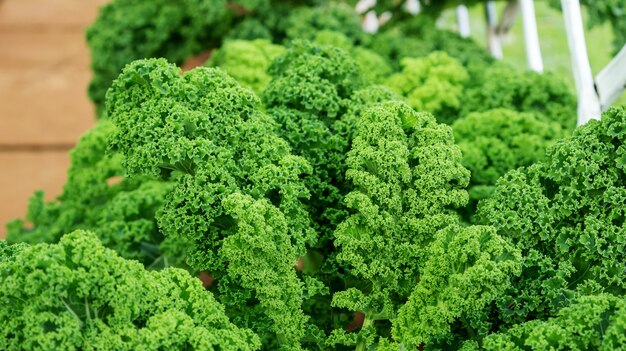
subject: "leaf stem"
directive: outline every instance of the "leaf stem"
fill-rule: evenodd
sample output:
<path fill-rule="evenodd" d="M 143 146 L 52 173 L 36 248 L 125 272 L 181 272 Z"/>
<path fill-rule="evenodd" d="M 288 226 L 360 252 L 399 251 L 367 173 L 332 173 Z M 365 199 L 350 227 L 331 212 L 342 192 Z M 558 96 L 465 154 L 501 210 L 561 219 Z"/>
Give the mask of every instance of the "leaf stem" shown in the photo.
<path fill-rule="evenodd" d="M 361 330 L 363 330 L 371 325 L 373 325 L 373 321 L 372 319 L 368 319 L 367 316 L 365 316 Z M 367 347 L 367 346 L 364 340 L 363 342 L 358 343 L 355 351 L 365 351 Z"/>
<path fill-rule="evenodd" d="M 68 305 L 64 299 L 61 299 L 62 302 L 65 306 L 68 312 L 75 317 L 81 327 L 82 327 L 83 323 L 83 322 L 73 309 Z"/>

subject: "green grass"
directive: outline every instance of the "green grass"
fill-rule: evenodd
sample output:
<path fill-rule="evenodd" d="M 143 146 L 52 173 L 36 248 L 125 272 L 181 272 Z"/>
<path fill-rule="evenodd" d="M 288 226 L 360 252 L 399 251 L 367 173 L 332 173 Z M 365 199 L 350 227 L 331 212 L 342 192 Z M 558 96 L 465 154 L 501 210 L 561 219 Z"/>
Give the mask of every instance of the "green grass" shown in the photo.
<path fill-rule="evenodd" d="M 574 82 L 571 67 L 571 60 L 569 52 L 563 18 L 560 11 L 551 7 L 544 1 L 536 1 L 535 5 L 537 22 L 540 39 L 540 43 L 545 70 L 550 71 L 565 79 L 574 91 Z M 612 58 L 612 42 L 613 36 L 610 26 L 607 24 L 603 26 L 598 26 L 591 29 L 587 28 L 585 33 L 588 53 L 592 71 L 595 76 Z M 515 23 L 504 44 L 504 61 L 508 62 L 514 66 L 523 69 L 527 68 L 522 28 L 521 14 L 518 13 Z M 484 18 L 484 10 L 481 4 L 470 9 L 472 38 L 486 48 L 486 26 Z M 441 22 L 444 27 L 455 30 L 456 23 L 454 10 L 449 10 L 443 14 Z M 626 104 L 626 94 L 623 94 L 616 104 Z M 503 2 L 497 2 L 499 16 L 505 6 Z M 586 19 L 586 12 L 582 15 Z"/>

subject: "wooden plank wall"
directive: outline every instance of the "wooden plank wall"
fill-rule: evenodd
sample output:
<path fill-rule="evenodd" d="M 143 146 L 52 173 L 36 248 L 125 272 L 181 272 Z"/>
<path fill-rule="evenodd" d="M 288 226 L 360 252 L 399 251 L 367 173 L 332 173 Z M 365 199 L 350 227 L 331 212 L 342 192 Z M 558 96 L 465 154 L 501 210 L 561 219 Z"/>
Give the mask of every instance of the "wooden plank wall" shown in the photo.
<path fill-rule="evenodd" d="M 96 17 L 98 8 L 107 0 L 0 0 L 0 200 L 0 239 L 5 235 L 5 223 L 10 219 L 24 216 L 29 198 L 35 190 L 45 190 L 47 199 L 52 199 L 59 194 L 65 181 L 66 171 L 69 161 L 67 152 L 76 142 L 80 135 L 95 123 L 93 107 L 87 97 L 87 85 L 91 76 L 89 69 L 89 55 L 84 38 L 84 30 Z"/>

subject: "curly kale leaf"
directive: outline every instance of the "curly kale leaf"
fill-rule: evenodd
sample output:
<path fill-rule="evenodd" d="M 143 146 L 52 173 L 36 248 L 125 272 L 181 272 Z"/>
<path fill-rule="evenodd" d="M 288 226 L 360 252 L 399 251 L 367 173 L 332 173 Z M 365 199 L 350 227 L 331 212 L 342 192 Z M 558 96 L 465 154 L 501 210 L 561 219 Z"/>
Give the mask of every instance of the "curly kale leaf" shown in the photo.
<path fill-rule="evenodd" d="M 270 328 L 283 348 L 297 348 L 301 334 L 282 328 L 278 311 L 297 328 L 305 316 L 300 308 L 302 289 L 295 274 L 294 265 L 298 257 L 305 254 L 307 244 L 312 244 L 316 238 L 302 200 L 310 196 L 300 176 L 311 171 L 310 166 L 304 159 L 291 154 L 289 145 L 275 134 L 276 123 L 259 109 L 257 98 L 251 91 L 242 87 L 220 69 L 201 67 L 179 76 L 180 70 L 162 59 L 139 60 L 126 67 L 107 95 L 108 114 L 119 129 L 111 140 L 111 147 L 124 155 L 124 165 L 131 175 L 149 174 L 172 178 L 173 188 L 166 196 L 166 201 L 158 216 L 159 225 L 168 236 L 181 237 L 190 242 L 188 261 L 192 267 L 209 272 L 217 281 L 218 299 L 231 306 L 236 301 L 258 307 L 241 310 L 240 321 L 250 320 L 257 309 L 278 328 Z M 259 208 L 261 203 L 275 218 L 282 218 L 286 223 L 247 223 L 264 219 L 254 216 L 249 207 Z M 272 268 L 277 274 L 265 279 L 251 279 L 252 266 L 262 263 Z M 259 242 L 254 245 L 234 245 L 252 237 Z M 275 303 L 288 296 L 288 306 L 280 310 Z M 275 233 L 268 225 L 278 225 Z M 281 242 L 277 247 L 276 241 L 279 233 Z M 262 245 L 266 249 L 257 252 Z"/>
<path fill-rule="evenodd" d="M 267 72 L 268 67 L 273 59 L 283 53 L 285 49 L 279 45 L 275 45 L 266 40 L 256 40 L 252 41 L 238 40 L 228 41 L 219 49 L 213 52 L 206 66 L 213 66 L 221 68 L 238 81 L 238 83 L 253 90 L 257 94 L 262 92 L 268 84 L 271 78 Z"/>
<path fill-rule="evenodd" d="M 461 115 L 465 116 L 473 112 L 481 112 L 496 108 L 505 108 L 521 112 L 532 112 L 540 119 L 550 122 L 557 121 L 561 126 L 562 130 L 568 132 L 574 129 L 576 122 L 576 99 L 564 81 L 549 74 L 539 74 L 531 71 L 521 72 L 507 65 L 498 63 L 485 68 L 481 74 L 476 76 L 468 86 L 462 102 Z"/>
<path fill-rule="evenodd" d="M 105 246 L 114 250 L 124 258 L 140 260 L 146 267 L 155 268 L 171 266 L 182 266 L 184 242 L 178 239 L 164 236 L 159 229 L 155 217 L 157 211 L 162 207 L 166 194 L 171 189 L 171 184 L 148 177 L 139 177 L 135 179 L 125 178 L 120 154 L 107 155 L 107 140 L 115 131 L 114 125 L 108 120 L 103 120 L 82 137 L 76 146 L 70 153 L 71 163 L 68 173 L 68 179 L 60 196 L 52 202 L 45 203 L 42 192 L 37 192 L 31 200 L 27 217 L 29 224 L 19 219 L 8 225 L 9 230 L 7 240 L 11 242 L 44 243 L 56 243 L 64 233 L 79 229 L 94 231 Z"/>
<path fill-rule="evenodd" d="M 496 181 L 508 171 L 524 166 L 529 166 L 536 162 L 543 160 L 546 149 L 564 135 L 560 126 L 556 121 L 548 121 L 538 118 L 534 114 L 517 112 L 505 109 L 496 109 L 483 112 L 472 113 L 455 121 L 452 125 L 456 142 L 462 150 L 463 156 L 463 165 L 472 172 L 469 191 L 470 197 L 470 204 L 467 210 L 468 220 L 475 214 L 477 201 L 489 197 L 495 187 Z"/>
<path fill-rule="evenodd" d="M 253 329 L 267 331 L 258 333 L 264 340 L 264 348 L 277 348 L 281 345 L 286 345 L 285 349 L 299 350 L 299 340 L 303 338 L 307 319 L 302 313 L 293 313 L 300 310 L 303 291 L 303 286 L 294 269 L 294 260 L 296 253 L 288 234 L 288 223 L 284 215 L 266 199 L 256 200 L 249 196 L 236 193 L 226 197 L 223 201 L 226 214 L 231 215 L 237 223 L 228 237 L 224 239 L 218 255 L 228 262 L 227 275 L 219 288 L 224 294 L 228 294 L 231 289 L 236 290 L 238 286 L 254 292 L 253 296 L 238 300 L 232 298 L 225 301 L 227 309 L 233 309 L 233 317 L 239 324 L 253 326 Z M 244 309 L 250 309 L 249 302 L 253 299 L 258 299 L 260 314 L 240 313 Z"/>
<path fill-rule="evenodd" d="M 463 228 L 456 226 L 449 226 L 436 234 L 435 240 L 428 249 L 427 261 L 421 271 L 418 283 L 406 304 L 401 307 L 397 318 L 394 322 L 394 336 L 408 348 L 424 344 L 432 348 L 450 349 L 454 344 L 459 342 L 459 335 L 463 335 L 461 342 L 469 338 L 479 341 L 489 332 L 489 324 L 485 325 L 485 308 L 503 294 L 510 286 L 512 277 L 521 274 L 522 258 L 520 252 L 510 243 L 498 235 L 493 227 L 483 226 L 474 226 Z M 454 325 L 460 323 L 461 327 Z"/>
<path fill-rule="evenodd" d="M 356 91 L 355 91 L 352 97 L 353 102 L 348 111 L 336 125 L 340 135 L 342 135 L 351 143 L 357 130 L 357 125 L 362 113 L 373 105 L 386 102 L 395 101 L 406 101 L 403 97 L 384 85 L 369 85 Z"/>
<path fill-rule="evenodd" d="M 350 98 L 353 91 L 361 86 L 358 67 L 348 53 L 341 49 L 331 46 L 317 45 L 309 42 L 296 40 L 288 49 L 286 53 L 276 58 L 270 66 L 269 72 L 273 79 L 263 94 L 263 100 L 268 109 L 275 107 L 284 107 L 302 112 L 315 114 L 321 119 L 336 119 L 343 114 L 351 102 Z"/>
<path fill-rule="evenodd" d="M 558 351 L 571 350 L 597 350 L 604 351 L 625 349 L 626 345 L 625 331 L 626 327 L 626 302 L 622 296 L 616 296 L 605 294 L 584 296 L 571 305 L 560 310 L 557 316 L 544 320 L 533 320 L 513 327 L 503 332 L 488 336 L 484 341 L 483 350 L 508 350 L 512 351 L 533 350 L 554 350 Z"/>
<path fill-rule="evenodd" d="M 354 190 L 347 195 L 345 200 L 353 214 L 340 224 L 335 233 L 335 245 L 339 250 L 337 260 L 348 267 L 348 274 L 360 282 L 350 289 L 335 294 L 333 302 L 335 306 L 365 313 L 366 321 L 386 320 L 394 318 L 399 304 L 408 298 L 420 273 L 419 268 L 428 258 L 427 246 L 433 241 L 433 233 L 458 220 L 452 208 L 465 205 L 468 199 L 465 189 L 469 181 L 469 172 L 461 166 L 461 152 L 454 144 L 450 127 L 436 123 L 433 115 L 416 112 L 403 102 L 389 102 L 375 105 L 364 111 L 358 122 L 358 128 L 346 161 L 348 166 L 346 177 L 354 184 Z"/>
<path fill-rule="evenodd" d="M 284 54 L 276 58 L 269 68 L 272 79 L 262 96 L 267 109 L 279 125 L 278 134 L 290 143 L 295 153 L 307 159 L 313 168 L 313 173 L 305 180 L 312 195 L 310 204 L 312 216 L 324 238 L 329 238 L 333 228 L 340 219 L 344 212 L 339 203 L 346 192 L 346 185 L 344 180 L 345 164 L 345 156 L 349 143 L 347 136 L 353 127 L 343 120 L 353 108 L 354 104 L 352 97 L 354 92 L 361 87 L 358 66 L 346 51 L 334 47 L 319 45 L 308 42 L 296 41 Z"/>
<path fill-rule="evenodd" d="M 104 103 L 106 90 L 125 65 L 136 59 L 155 57 L 164 57 L 174 62 L 181 63 L 190 56 L 211 47 L 211 43 L 222 37 L 227 30 L 231 15 L 226 6 L 227 0 L 209 1 L 183 0 L 174 2 L 167 0 L 146 1 L 142 0 L 115 0 L 101 8 L 98 18 L 87 30 L 87 41 L 91 51 L 92 60 L 91 65 L 94 75 L 89 87 L 90 98 L 96 103 L 100 112 L 104 112 Z"/>
<path fill-rule="evenodd" d="M 457 118 L 461 103 L 461 99 L 464 89 L 464 85 L 469 79 L 468 73 L 459 61 L 442 52 L 434 52 L 425 57 L 417 58 L 405 58 L 401 60 L 402 71 L 390 76 L 385 84 L 398 93 L 406 97 L 409 105 L 419 111 L 427 111 L 437 116 L 439 122 L 450 123 Z"/>
<path fill-rule="evenodd" d="M 358 66 L 362 81 L 366 84 L 382 84 L 393 71 L 390 63 L 382 56 L 371 50 L 359 45 L 354 45 L 352 41 L 346 36 L 339 32 L 327 30 L 318 31 L 314 40 L 316 44 L 338 47 L 348 52 L 352 57 Z"/>
<path fill-rule="evenodd" d="M 445 30 L 438 29 L 433 19 L 426 16 L 411 16 L 411 18 L 398 24 L 385 27 L 374 35 L 372 39 L 366 46 L 387 59 L 394 65 L 396 70 L 401 70 L 400 64 L 403 58 L 410 57 L 424 57 L 435 51 L 442 51 L 461 62 L 472 78 L 479 77 L 484 69 L 495 61 L 485 49 L 469 39 L 461 38 L 457 33 Z"/>
<path fill-rule="evenodd" d="M 0 240 L 0 263 L 5 262 L 10 262 L 15 260 L 15 258 L 20 252 L 28 247 L 27 243 L 22 243 L 12 244 L 5 240 Z"/>
<path fill-rule="evenodd" d="M 479 204 L 478 215 L 482 222 L 495 226 L 501 235 L 511 240 L 521 249 L 525 258 L 523 274 L 498 305 L 499 318 L 507 325 L 553 315 L 578 295 L 605 292 L 621 295 L 626 291 L 625 277 L 626 267 L 626 242 L 623 238 L 626 214 L 625 166 L 626 154 L 626 108 L 620 107 L 604 112 L 602 121 L 594 121 L 575 130 L 573 135 L 558 142 L 548 150 L 545 160 L 530 167 L 511 171 L 499 180 L 492 196 Z"/>
<path fill-rule="evenodd" d="M 301 7 L 294 9 L 286 20 L 285 31 L 287 39 L 292 40 L 314 40 L 320 31 L 331 31 L 339 33 L 348 38 L 351 43 L 359 43 L 364 39 L 365 35 L 361 27 L 360 19 L 352 7 L 340 2 L 329 2 L 321 5 L 308 7 Z"/>
<path fill-rule="evenodd" d="M 141 264 L 121 258 L 113 251 L 102 246 L 95 234 L 81 230 L 66 235 L 56 244 L 41 244 L 20 248 L 11 261 L 0 260 L 0 319 L 5 323 L 0 331 L 0 347 L 7 350 L 36 349 L 68 349 L 135 350 L 145 348 L 165 350 L 195 349 L 200 350 L 219 348 L 223 350 L 257 350 L 260 345 L 258 337 L 247 329 L 240 329 L 229 322 L 221 305 L 203 289 L 200 281 L 182 270 L 173 268 L 157 271 L 146 271 Z"/>
<path fill-rule="evenodd" d="M 38 243 L 43 242 L 53 243 L 58 241 L 62 235 L 77 228 L 94 216 L 94 210 L 98 211 L 102 203 L 107 201 L 118 192 L 106 182 L 123 173 L 120 156 L 106 156 L 107 137 L 115 127 L 109 122 L 104 121 L 99 123 L 81 138 L 76 146 L 70 153 L 71 164 L 68 173 L 68 179 L 58 200 L 45 204 L 43 192 L 36 192 L 30 201 L 27 219 L 33 227 L 29 227 L 21 220 L 16 220 L 8 225 L 8 234 L 7 241 L 14 242 Z"/>

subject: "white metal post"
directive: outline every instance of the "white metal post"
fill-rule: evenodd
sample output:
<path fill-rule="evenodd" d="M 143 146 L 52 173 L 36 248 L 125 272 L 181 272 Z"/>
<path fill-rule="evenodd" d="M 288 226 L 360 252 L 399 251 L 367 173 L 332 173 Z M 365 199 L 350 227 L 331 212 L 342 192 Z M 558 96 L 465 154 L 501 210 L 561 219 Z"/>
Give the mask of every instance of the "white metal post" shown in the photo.
<path fill-rule="evenodd" d="M 487 33 L 488 47 L 490 52 L 494 58 L 499 59 L 503 58 L 502 42 L 500 37 L 497 32 L 498 21 L 497 17 L 495 0 L 490 0 L 485 3 L 485 14 L 487 25 Z"/>
<path fill-rule="evenodd" d="M 580 8 L 580 4 L 578 0 L 561 0 L 563 15 L 565 23 L 572 62 L 572 66 L 578 97 L 578 125 L 582 125 L 593 119 L 600 119 L 601 113 L 601 107 L 598 96 L 595 90 L 594 82 L 588 57 L 584 34 L 584 30 Z"/>
<path fill-rule="evenodd" d="M 358 1 L 355 7 L 355 9 L 358 14 L 362 14 L 366 12 L 374 6 L 376 5 L 376 0 L 362 0 Z"/>
<path fill-rule="evenodd" d="M 419 0 L 407 0 L 405 3 L 405 10 L 409 13 L 413 15 L 416 15 L 420 13 L 421 9 L 421 4 Z"/>
<path fill-rule="evenodd" d="M 522 18 L 525 43 L 528 65 L 531 70 L 538 72 L 543 72 L 543 64 L 542 60 L 538 33 L 533 0 L 520 0 Z"/>
<path fill-rule="evenodd" d="M 470 28 L 470 24 L 469 13 L 468 8 L 464 5 L 459 5 L 456 9 L 456 14 L 459 33 L 461 37 L 465 38 L 469 37 L 471 32 Z"/>
<path fill-rule="evenodd" d="M 366 13 L 362 23 L 362 28 L 365 32 L 370 33 L 376 33 L 378 30 L 380 24 L 376 13 L 374 10 L 371 10 Z"/>
<path fill-rule="evenodd" d="M 617 55 L 595 78 L 595 86 L 600 102 L 601 108 L 603 111 L 607 109 L 620 97 L 626 87 L 626 44 Z"/>

